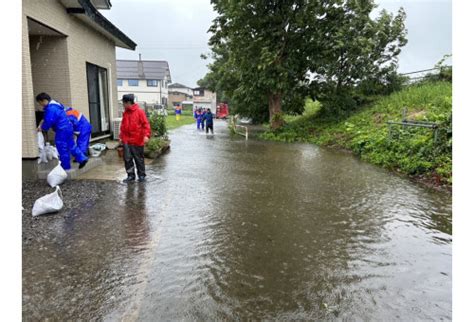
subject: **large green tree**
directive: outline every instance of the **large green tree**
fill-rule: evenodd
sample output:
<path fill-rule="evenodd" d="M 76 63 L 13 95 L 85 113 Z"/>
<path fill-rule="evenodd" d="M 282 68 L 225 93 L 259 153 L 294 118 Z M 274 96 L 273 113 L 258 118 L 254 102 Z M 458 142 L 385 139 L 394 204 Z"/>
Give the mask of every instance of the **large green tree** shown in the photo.
<path fill-rule="evenodd" d="M 356 103 L 352 97 L 359 87 L 370 87 L 375 89 L 381 86 L 388 86 L 397 80 L 398 56 L 407 41 L 404 23 L 406 16 L 404 11 L 401 7 L 396 15 L 390 14 L 386 10 L 382 10 L 377 18 L 373 19 L 370 15 L 376 7 L 373 0 L 350 0 L 346 1 L 337 1 L 326 7 L 325 20 L 320 26 L 320 31 L 324 33 L 325 37 L 319 38 L 321 51 L 316 55 L 311 56 L 311 62 L 309 68 L 314 74 L 311 84 L 313 96 L 323 102 L 323 106 L 330 111 L 352 108 Z"/>
<path fill-rule="evenodd" d="M 203 80 L 213 89 L 221 92 L 231 100 L 234 110 L 243 115 L 250 116 L 258 120 L 269 119 L 274 130 L 282 125 L 281 112 L 297 113 L 302 111 L 304 98 L 310 94 L 315 97 L 324 99 L 346 93 L 349 89 L 367 80 L 379 79 L 396 67 L 396 59 L 400 47 L 404 45 L 404 14 L 402 10 L 395 18 L 384 11 L 377 19 L 371 19 L 369 15 L 375 6 L 372 0 L 223 0 L 212 0 L 217 16 L 209 30 L 212 34 L 210 41 L 213 62 L 209 65 L 210 71 Z"/>

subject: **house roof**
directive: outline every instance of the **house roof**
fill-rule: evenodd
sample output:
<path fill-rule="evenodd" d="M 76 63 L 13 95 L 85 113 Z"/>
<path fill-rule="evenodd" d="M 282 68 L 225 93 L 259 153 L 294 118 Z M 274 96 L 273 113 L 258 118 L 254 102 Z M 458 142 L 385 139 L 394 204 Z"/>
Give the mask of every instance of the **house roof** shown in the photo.
<path fill-rule="evenodd" d="M 172 83 L 174 84 L 171 84 L 167 87 L 170 88 L 186 88 L 191 89 L 191 88 L 185 85 L 178 83 Z"/>
<path fill-rule="evenodd" d="M 166 77 L 171 81 L 170 69 L 167 61 L 151 60 L 116 60 L 117 78 L 120 79 L 145 79 L 150 80 L 154 79 L 158 80 L 162 80 Z"/>
<path fill-rule="evenodd" d="M 137 44 L 126 35 L 102 15 L 97 9 L 110 9 L 111 5 L 110 0 L 61 0 L 61 2 L 66 8 L 68 14 L 76 16 L 82 21 L 108 38 L 114 41 L 116 46 L 128 49 L 135 50 Z"/>

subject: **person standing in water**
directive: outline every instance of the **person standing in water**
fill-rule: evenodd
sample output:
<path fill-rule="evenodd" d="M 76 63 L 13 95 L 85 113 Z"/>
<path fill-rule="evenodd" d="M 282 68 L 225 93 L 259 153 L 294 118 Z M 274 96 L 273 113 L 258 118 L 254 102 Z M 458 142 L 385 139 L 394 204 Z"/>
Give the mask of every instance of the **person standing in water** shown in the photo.
<path fill-rule="evenodd" d="M 213 115 L 209 107 L 203 117 L 203 123 L 205 120 L 206 124 L 206 135 L 209 131 L 210 129 L 212 135 L 213 133 Z"/>
<path fill-rule="evenodd" d="M 126 183 L 135 181 L 135 167 L 136 165 L 139 180 L 137 181 L 141 182 L 145 181 L 145 177 L 144 146 L 149 140 L 151 133 L 150 125 L 144 111 L 134 101 L 134 94 L 127 94 L 123 96 L 122 100 L 124 108 L 123 116 L 120 128 L 120 140 L 124 147 L 124 161 L 127 174 L 127 178 L 122 181 Z"/>
<path fill-rule="evenodd" d="M 196 119 L 197 127 L 198 131 L 199 130 L 201 129 L 201 125 L 203 122 L 203 115 L 201 109 L 196 109 L 195 112 L 194 118 Z M 203 129 L 203 124 L 202 127 Z"/>

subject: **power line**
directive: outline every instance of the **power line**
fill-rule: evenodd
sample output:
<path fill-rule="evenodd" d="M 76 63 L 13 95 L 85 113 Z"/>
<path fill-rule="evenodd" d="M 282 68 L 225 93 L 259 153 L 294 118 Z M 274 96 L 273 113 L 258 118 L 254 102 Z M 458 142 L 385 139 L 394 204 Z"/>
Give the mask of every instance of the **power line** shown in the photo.
<path fill-rule="evenodd" d="M 399 75 L 407 75 L 419 73 L 424 72 L 435 70 L 439 70 L 440 69 L 439 67 L 435 67 L 435 68 L 428 69 L 416 71 L 406 73 L 402 73 Z"/>
<path fill-rule="evenodd" d="M 201 49 L 209 49 L 209 47 L 208 46 L 204 46 L 186 47 L 140 47 L 139 45 L 138 49 L 141 50 L 145 49 L 146 50 L 184 50 Z"/>

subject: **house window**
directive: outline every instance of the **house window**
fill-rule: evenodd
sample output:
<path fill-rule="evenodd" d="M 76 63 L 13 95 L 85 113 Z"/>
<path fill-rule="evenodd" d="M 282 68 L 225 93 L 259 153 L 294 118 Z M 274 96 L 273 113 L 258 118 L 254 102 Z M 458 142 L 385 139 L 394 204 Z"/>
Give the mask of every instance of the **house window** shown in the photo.
<path fill-rule="evenodd" d="M 123 80 L 121 79 L 117 79 L 117 86 L 123 86 Z"/>
<path fill-rule="evenodd" d="M 92 137 L 96 137 L 101 135 L 110 133 L 109 94 L 107 69 L 98 66 L 90 63 L 86 63 L 89 109 L 89 117 L 92 128 Z"/>
<path fill-rule="evenodd" d="M 139 80 L 135 79 L 129 79 L 128 81 L 128 85 L 131 86 L 139 86 Z"/>
<path fill-rule="evenodd" d="M 147 80 L 147 86 L 150 87 L 158 87 L 158 80 Z"/>
<path fill-rule="evenodd" d="M 196 96 L 204 96 L 204 90 L 202 89 L 197 89 L 193 91 L 193 95 Z"/>

